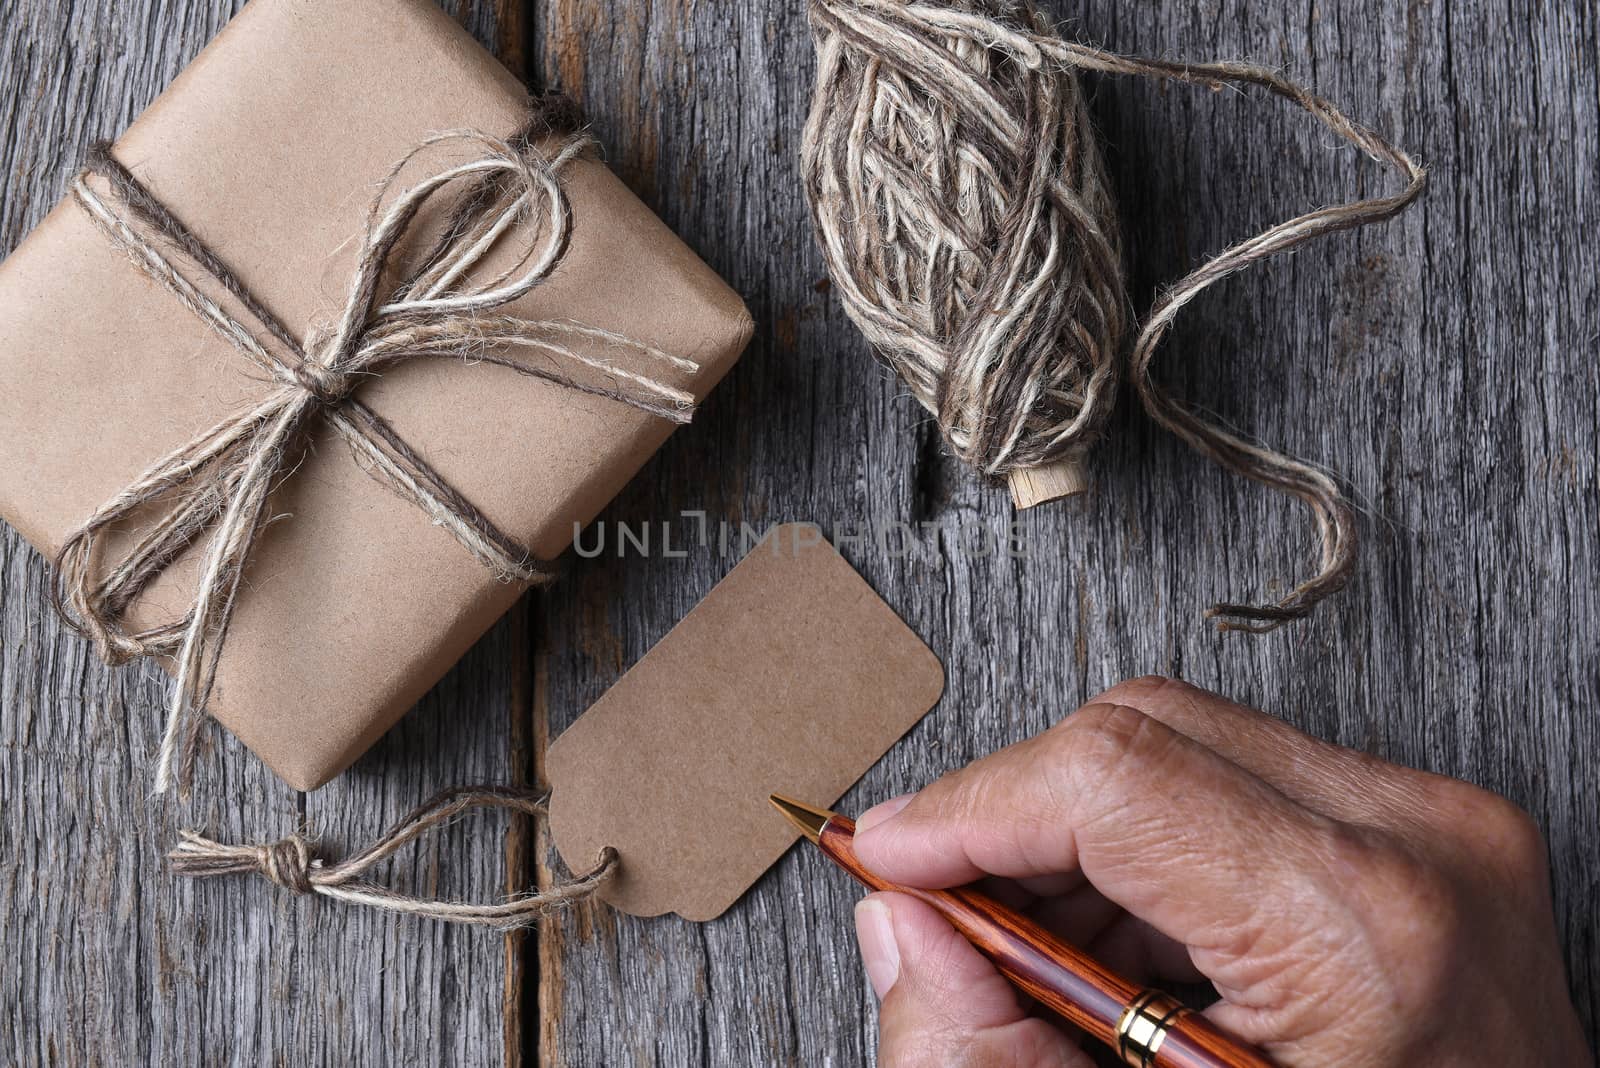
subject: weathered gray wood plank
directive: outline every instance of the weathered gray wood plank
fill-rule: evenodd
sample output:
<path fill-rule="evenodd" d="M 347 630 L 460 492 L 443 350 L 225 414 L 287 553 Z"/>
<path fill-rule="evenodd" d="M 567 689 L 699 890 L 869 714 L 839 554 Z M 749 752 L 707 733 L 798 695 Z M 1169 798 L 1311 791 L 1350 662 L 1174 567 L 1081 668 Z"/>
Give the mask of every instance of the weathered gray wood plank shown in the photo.
<path fill-rule="evenodd" d="M 1228 0 L 1195 9 L 1135 7 L 1094 0 L 1070 9 L 1078 33 L 1120 49 L 1189 56 L 1244 55 L 1284 64 L 1425 156 L 1437 180 L 1423 209 L 1399 224 L 1308 251 L 1211 297 L 1174 335 L 1163 372 L 1224 417 L 1347 472 L 1370 506 L 1368 553 L 1355 586 L 1316 623 L 1260 641 L 1217 639 L 1196 620 L 1204 604 L 1296 575 L 1310 546 L 1295 510 L 1209 468 L 1126 413 L 1097 457 L 1093 497 L 1024 516 L 1031 558 L 974 560 L 925 536 L 906 560 L 864 544 L 845 553 L 946 659 L 952 684 L 943 704 L 845 802 L 856 808 L 1037 730 L 1105 684 L 1146 670 L 1170 671 L 1259 703 L 1326 737 L 1500 788 L 1531 808 L 1550 833 L 1559 913 L 1581 1008 L 1594 1035 L 1600 987 L 1595 705 L 1600 704 L 1596 324 L 1596 17 L 1593 5 L 1547 5 L 1518 20 L 1477 4 L 1338 1 L 1295 12 Z M 723 920 L 702 926 L 583 910 L 547 927 L 530 964 L 479 935 L 308 908 L 243 884 L 185 888 L 161 870 L 174 813 L 148 806 L 142 756 L 154 746 L 160 686 L 147 670 L 103 670 L 44 613 L 43 564 L 7 530 L 0 552 L 0 894 L 10 950 L 0 964 L 0 1050 L 7 1061 L 87 1063 L 119 1054 L 147 1064 L 239 1060 L 481 1063 L 515 1051 L 520 968 L 537 970 L 539 1021 L 525 1035 L 548 1064 L 856 1064 L 870 1057 L 873 1011 L 847 929 L 852 890 L 813 857 L 796 853 Z M 924 422 L 876 367 L 824 292 L 793 170 L 812 62 L 798 5 L 633 4 L 630 0 L 553 0 L 530 11 L 513 1 L 462 5 L 473 30 L 583 100 L 619 171 L 747 297 L 763 327 L 748 357 L 703 412 L 607 514 L 609 521 L 658 521 L 688 507 L 752 524 L 807 517 L 839 531 L 910 518 L 951 531 L 1010 523 L 1009 505 L 940 458 Z M 336 845 L 357 842 L 442 782 L 515 775 L 506 727 L 536 697 L 535 750 L 566 725 L 699 598 L 732 561 L 698 553 L 687 560 L 595 560 L 539 603 L 533 638 L 521 608 L 354 774 L 307 800 L 285 790 L 223 740 L 202 796 L 228 799 L 210 820 L 225 835 L 283 829 L 306 817 Z M 1272 105 L 1099 81 L 1096 111 L 1112 148 L 1138 294 L 1251 227 L 1343 191 L 1362 169 Z M 223 0 L 0 2 L 0 129 L 4 130 L 0 241 L 8 249 L 48 207 L 89 137 L 121 128 L 227 17 Z M 513 837 L 506 864 L 477 839 L 452 839 L 399 874 L 482 893 L 522 863 Z"/>
<path fill-rule="evenodd" d="M 1095 457 L 1096 491 L 1086 499 L 1024 515 L 1030 559 L 973 559 L 924 537 L 908 560 L 867 545 L 845 553 L 946 660 L 951 684 L 943 702 L 844 802 L 855 809 L 1043 728 L 1105 685 L 1146 671 L 1170 672 L 1262 705 L 1320 736 L 1497 788 L 1530 808 L 1550 834 L 1557 904 L 1580 1008 L 1593 1036 L 1600 1007 L 1600 860 L 1596 857 L 1600 674 L 1597 260 L 1597 20 L 1593 4 L 1537 5 L 1524 12 L 1465 2 L 1335 0 L 1299 7 L 1229 0 L 1192 5 L 1048 4 L 1080 36 L 1123 51 L 1186 57 L 1246 57 L 1282 65 L 1420 154 L 1434 168 L 1434 189 L 1420 209 L 1389 227 L 1335 239 L 1221 288 L 1178 326 L 1160 372 L 1224 418 L 1346 473 L 1368 508 L 1365 554 L 1354 586 L 1311 623 L 1256 640 L 1212 634 L 1198 616 L 1216 598 L 1252 596 L 1303 574 L 1312 545 L 1296 508 L 1215 470 L 1126 410 Z M 910 519 L 952 530 L 1010 523 L 1009 502 L 939 457 L 926 422 L 865 354 L 861 340 L 824 292 L 796 176 L 795 151 L 813 64 L 801 5 L 560 0 L 536 9 L 533 69 L 584 103 L 614 167 L 748 299 L 760 326 L 748 355 L 703 410 L 605 515 L 610 522 L 660 521 L 692 508 L 735 523 L 812 519 L 835 531 Z M 813 855 L 793 853 L 727 916 L 706 926 L 583 910 L 541 932 L 541 1064 L 858 1064 L 870 1059 L 875 1015 L 849 932 L 854 890 Z M 1097 78 L 1095 110 L 1111 150 L 1139 306 L 1202 255 L 1279 217 L 1374 183 L 1377 173 L 1275 104 Z M 686 560 L 592 560 L 539 603 L 541 732 L 555 736 L 704 594 L 733 561 L 698 552 Z"/>
<path fill-rule="evenodd" d="M 479 1064 L 520 1059 L 520 953 L 507 965 L 504 941 L 494 935 L 384 917 L 292 898 L 258 882 L 185 883 L 169 876 L 161 859 L 179 825 L 201 824 L 233 840 L 286 833 L 304 822 L 335 849 L 358 846 L 444 784 L 511 778 L 509 735 L 528 721 L 526 606 L 519 606 L 416 711 L 350 773 L 312 796 L 288 790 L 220 731 L 203 761 L 192 810 L 149 798 L 148 758 L 158 743 L 163 684 L 153 667 L 105 670 L 82 642 L 66 636 L 48 610 L 45 564 L 7 528 L 0 539 L 0 902 L 6 949 L 0 962 L 0 1062 L 8 1064 Z M 0 246 L 9 251 L 57 199 L 89 139 L 118 132 L 204 44 L 237 5 L 231 0 L 88 0 L 75 4 L 0 0 Z M 395 878 L 474 896 L 498 893 L 507 876 L 500 821 L 422 847 L 396 864 Z M 468 1 L 460 5 L 464 19 L 488 44 L 505 32 L 514 54 L 522 46 L 521 5 Z"/>

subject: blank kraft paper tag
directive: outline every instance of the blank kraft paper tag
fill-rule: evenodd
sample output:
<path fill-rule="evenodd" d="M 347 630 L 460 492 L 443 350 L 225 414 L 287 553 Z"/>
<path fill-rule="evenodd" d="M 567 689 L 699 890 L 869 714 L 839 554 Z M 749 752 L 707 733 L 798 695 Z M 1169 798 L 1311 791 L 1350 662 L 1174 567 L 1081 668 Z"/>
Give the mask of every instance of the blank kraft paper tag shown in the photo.
<path fill-rule="evenodd" d="M 690 920 L 711 920 L 729 908 L 795 840 L 798 833 L 766 801 L 773 791 L 820 805 L 834 802 L 937 702 L 944 684 L 941 662 L 812 526 L 798 524 L 779 527 L 745 557 L 691 612 L 552 745 L 548 757 L 552 836 L 566 865 L 587 871 L 607 844 L 618 849 L 620 875 L 600 891 L 602 897 L 624 912 L 645 916 L 674 912 Z"/>

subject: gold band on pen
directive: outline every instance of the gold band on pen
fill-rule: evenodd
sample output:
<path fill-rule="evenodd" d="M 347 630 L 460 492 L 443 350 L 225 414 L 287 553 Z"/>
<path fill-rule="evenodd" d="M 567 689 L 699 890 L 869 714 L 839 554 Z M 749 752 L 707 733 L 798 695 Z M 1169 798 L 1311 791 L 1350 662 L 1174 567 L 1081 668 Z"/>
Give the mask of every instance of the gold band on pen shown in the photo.
<path fill-rule="evenodd" d="M 1151 1068 L 1172 1024 L 1192 1011 L 1165 993 L 1153 990 L 1145 990 L 1126 1007 L 1119 1019 L 1116 1028 L 1116 1049 L 1123 1061 L 1134 1068 Z"/>

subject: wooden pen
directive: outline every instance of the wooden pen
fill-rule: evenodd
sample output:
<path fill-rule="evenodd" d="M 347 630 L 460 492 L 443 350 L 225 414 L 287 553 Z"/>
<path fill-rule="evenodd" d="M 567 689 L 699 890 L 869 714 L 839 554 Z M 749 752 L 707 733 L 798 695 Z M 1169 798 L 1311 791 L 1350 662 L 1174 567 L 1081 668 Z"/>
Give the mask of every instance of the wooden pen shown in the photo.
<path fill-rule="evenodd" d="M 854 822 L 839 814 L 810 807 L 775 794 L 770 801 L 841 868 L 873 891 L 893 891 L 915 897 L 937 910 L 1023 992 L 1087 1034 L 1115 1049 L 1125 1063 L 1143 1068 L 1273 1068 L 1263 1055 L 1219 1030 L 1209 1019 L 1187 1008 L 1165 993 L 1139 987 L 1028 918 L 974 889 L 927 890 L 892 884 L 864 868 L 853 851 Z"/>

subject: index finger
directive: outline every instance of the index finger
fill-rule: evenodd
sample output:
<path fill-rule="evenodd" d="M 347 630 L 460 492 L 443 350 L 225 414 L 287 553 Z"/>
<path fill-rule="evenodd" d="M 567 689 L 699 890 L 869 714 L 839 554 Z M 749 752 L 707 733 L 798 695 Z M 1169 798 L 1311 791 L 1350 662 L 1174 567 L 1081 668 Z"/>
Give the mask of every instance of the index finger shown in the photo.
<path fill-rule="evenodd" d="M 1391 825 L 1396 819 L 1428 810 L 1428 786 L 1445 781 L 1426 773 L 1388 763 L 1375 756 L 1328 742 L 1304 733 L 1283 720 L 1182 681 L 1158 676 L 1148 676 L 1120 683 L 1091 702 L 1126 705 L 1160 721 L 1261 778 L 1297 802 L 1333 818 L 1353 823 Z"/>
<path fill-rule="evenodd" d="M 1271 931 L 1258 913 L 1260 900 L 1277 901 L 1276 915 L 1303 904 L 1296 932 L 1317 921 L 1318 902 L 1335 900 L 1342 827 L 1296 803 L 1266 782 L 1154 719 L 1125 706 L 1091 704 L 1040 736 L 987 757 L 928 786 L 897 813 L 858 832 L 854 848 L 865 865 L 892 881 L 930 889 L 963 884 L 989 874 L 1019 879 L 1080 870 L 1103 894 L 1168 936 L 1190 945 L 1240 955 L 1254 940 L 1296 937 L 1281 924 Z M 1270 947 L 1258 941 L 1250 950 L 1259 955 Z"/>

